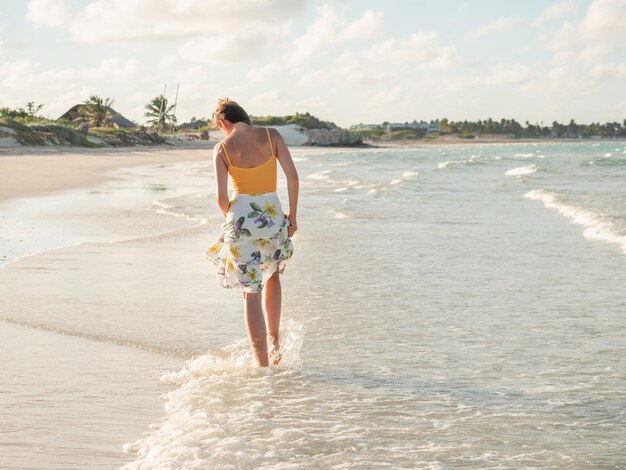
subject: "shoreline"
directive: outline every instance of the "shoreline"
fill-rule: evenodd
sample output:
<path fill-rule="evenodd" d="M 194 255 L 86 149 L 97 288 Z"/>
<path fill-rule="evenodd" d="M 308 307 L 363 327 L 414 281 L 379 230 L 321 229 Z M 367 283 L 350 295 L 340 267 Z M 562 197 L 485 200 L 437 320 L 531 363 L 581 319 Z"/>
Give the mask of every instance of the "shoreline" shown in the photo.
<path fill-rule="evenodd" d="M 456 139 L 426 140 L 418 139 L 408 140 L 370 141 L 363 142 L 365 145 L 371 147 L 404 147 L 460 145 L 506 144 L 547 144 L 570 143 L 594 143 L 617 142 L 624 142 L 626 139 L 620 138 L 614 139 L 466 139 Z"/>
<path fill-rule="evenodd" d="M 197 161 L 211 161 L 212 155 L 211 150 L 217 141 L 209 141 L 200 143 L 192 143 L 173 146 L 167 145 L 162 146 L 95 149 L 71 147 L 24 147 L 0 148 L 0 203 L 14 198 L 35 196 L 53 192 L 90 186 L 116 178 L 109 173 L 115 170 L 127 167 Z M 303 154 L 319 152 L 340 152 L 357 149 L 380 148 L 454 146 L 465 145 L 486 145 L 582 143 L 624 142 L 624 139 L 583 140 L 579 139 L 458 140 L 453 138 L 443 140 L 408 140 L 377 142 L 368 142 L 360 146 L 290 146 L 291 154 Z"/>
<path fill-rule="evenodd" d="M 211 161 L 210 147 L 153 147 L 113 149 L 87 149 L 70 147 L 47 149 L 32 147 L 13 148 L 11 152 L 0 152 L 0 203 L 12 198 L 28 197 L 93 185 L 114 179 L 109 173 L 115 170 L 128 167 L 195 161 Z"/>

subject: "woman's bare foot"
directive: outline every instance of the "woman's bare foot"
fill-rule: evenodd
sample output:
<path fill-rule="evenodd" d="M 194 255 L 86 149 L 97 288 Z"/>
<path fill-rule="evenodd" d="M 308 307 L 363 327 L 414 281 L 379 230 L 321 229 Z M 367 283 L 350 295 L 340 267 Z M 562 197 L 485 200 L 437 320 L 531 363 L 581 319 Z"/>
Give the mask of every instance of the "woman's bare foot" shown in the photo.
<path fill-rule="evenodd" d="M 272 347 L 268 354 L 269 359 L 274 365 L 278 365 L 280 362 L 282 358 L 282 353 L 279 345 L 276 344 L 272 346 Z"/>

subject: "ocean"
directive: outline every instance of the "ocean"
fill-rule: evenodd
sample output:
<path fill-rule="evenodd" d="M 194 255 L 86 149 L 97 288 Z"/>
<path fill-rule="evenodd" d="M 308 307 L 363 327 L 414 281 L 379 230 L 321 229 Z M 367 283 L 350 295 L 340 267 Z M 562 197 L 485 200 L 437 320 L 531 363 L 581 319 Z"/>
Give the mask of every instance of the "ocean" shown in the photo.
<path fill-rule="evenodd" d="M 0 468 L 180 469 L 515 468 L 570 469 L 626 467 L 626 144 L 622 140 L 559 143 L 517 143 L 345 149 L 291 149 L 302 181 L 297 234 L 294 239 L 295 252 L 283 276 L 282 364 L 262 370 L 254 366 L 243 323 L 241 294 L 218 287 L 214 268 L 203 253 L 218 236 L 221 220 L 215 201 L 212 164 L 208 161 L 125 168 L 114 173 L 115 179 L 99 185 L 35 197 L 6 200 L 0 207 L 0 356 Z M 279 179 L 279 192 L 286 207 L 286 181 Z"/>

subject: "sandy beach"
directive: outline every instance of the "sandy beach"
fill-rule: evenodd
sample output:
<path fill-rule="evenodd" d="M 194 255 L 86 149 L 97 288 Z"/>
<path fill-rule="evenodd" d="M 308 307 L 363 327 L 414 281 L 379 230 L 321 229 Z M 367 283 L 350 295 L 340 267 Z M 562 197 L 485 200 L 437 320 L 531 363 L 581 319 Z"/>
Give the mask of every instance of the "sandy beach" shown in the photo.
<path fill-rule="evenodd" d="M 154 164 L 161 164 L 185 161 L 195 161 L 210 160 L 212 147 L 207 144 L 206 148 L 193 149 L 172 147 L 111 149 L 41 148 L 30 147 L 11 149 L 0 149 L 0 200 L 15 197 L 29 196 L 84 186 L 89 186 L 108 179 L 107 172 L 120 168 Z"/>

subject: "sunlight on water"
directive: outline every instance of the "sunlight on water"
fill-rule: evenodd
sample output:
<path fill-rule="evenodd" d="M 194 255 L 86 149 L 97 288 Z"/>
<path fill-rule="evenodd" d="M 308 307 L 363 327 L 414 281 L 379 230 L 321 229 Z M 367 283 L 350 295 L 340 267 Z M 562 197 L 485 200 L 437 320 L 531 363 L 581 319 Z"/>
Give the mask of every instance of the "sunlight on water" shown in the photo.
<path fill-rule="evenodd" d="M 212 166 L 208 163 L 134 169 L 122 183 L 59 195 L 44 217 L 30 204 L 16 200 L 2 213 L 1 243 L 10 250 L 0 274 L 5 320 L 74 341 L 89 341 L 124 350 L 129 362 L 150 352 L 169 360 L 152 384 L 163 391 L 162 403 L 146 400 L 149 411 L 112 451 L 90 442 L 75 457 L 78 467 L 91 468 L 93 452 L 110 452 L 101 467 L 148 468 L 617 468 L 625 459 L 626 352 L 623 334 L 626 303 L 626 167 L 622 142 L 547 144 L 510 144 L 308 152 L 293 149 L 301 179 L 300 229 L 294 240 L 295 253 L 283 276 L 283 360 L 279 368 L 256 369 L 245 335 L 240 294 L 219 288 L 213 267 L 202 255 L 219 234 L 220 218 L 214 203 Z M 47 462 L 34 466 L 56 469 L 63 461 L 52 436 L 38 445 Z M 78 441 L 90 415 L 67 413 L 68 430 Z M 24 410 L 17 404 L 1 416 L 8 423 L 17 423 Z M 134 203 L 120 208 L 117 193 L 132 194 Z M 121 397 L 125 392 L 112 376 L 108 387 Z M 46 231 L 43 241 L 27 235 L 30 229 Z M 278 192 L 286 203 L 286 183 L 281 178 Z M 91 201 L 112 193 L 111 205 Z M 104 424 L 101 431 L 115 436 L 114 424 Z M 42 358 L 42 370 L 55 370 L 52 364 Z M 105 386 L 94 380 L 93 394 Z M 55 221 L 66 220 L 63 230 Z"/>

